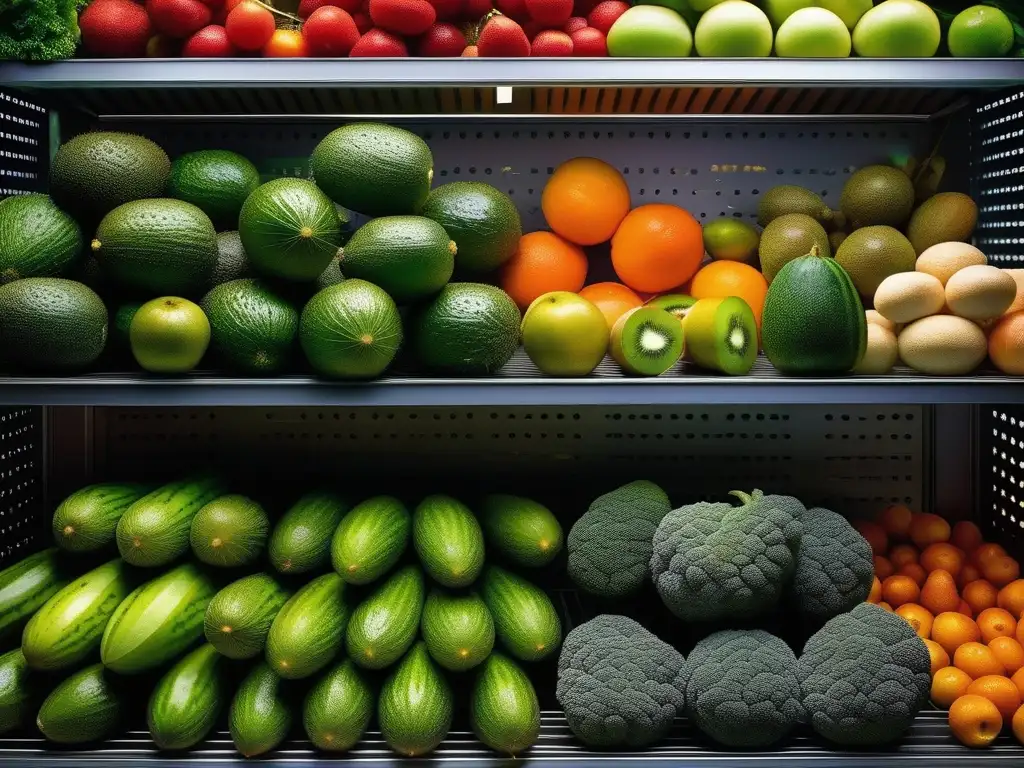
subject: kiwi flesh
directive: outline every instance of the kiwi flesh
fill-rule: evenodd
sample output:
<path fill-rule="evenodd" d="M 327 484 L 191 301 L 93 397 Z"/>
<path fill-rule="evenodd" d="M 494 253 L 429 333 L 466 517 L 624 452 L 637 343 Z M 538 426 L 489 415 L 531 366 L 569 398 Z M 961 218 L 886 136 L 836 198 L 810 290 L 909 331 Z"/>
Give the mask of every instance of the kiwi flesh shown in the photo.
<path fill-rule="evenodd" d="M 648 306 L 634 309 L 619 317 L 612 329 L 610 340 L 611 355 L 626 373 L 644 376 L 658 376 L 673 366 L 682 356 L 684 349 L 683 327 L 677 318 L 664 309 Z"/>
<path fill-rule="evenodd" d="M 684 294 L 665 294 L 651 298 L 647 301 L 645 306 L 664 310 L 673 315 L 680 321 L 684 319 L 689 311 L 696 303 L 697 299 L 691 296 Z"/>
<path fill-rule="evenodd" d="M 758 334 L 756 322 L 751 308 L 744 300 L 737 297 L 707 298 L 699 300 L 688 313 L 684 325 L 684 334 L 689 357 L 699 366 L 731 375 L 745 375 L 751 370 L 757 357 L 758 347 Z"/>

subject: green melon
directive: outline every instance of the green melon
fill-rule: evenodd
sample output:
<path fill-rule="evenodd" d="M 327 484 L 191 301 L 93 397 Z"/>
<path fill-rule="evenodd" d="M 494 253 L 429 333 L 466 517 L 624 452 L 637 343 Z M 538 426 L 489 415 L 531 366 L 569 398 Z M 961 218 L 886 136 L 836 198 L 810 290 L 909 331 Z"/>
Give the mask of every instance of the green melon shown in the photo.
<path fill-rule="evenodd" d="M 242 278 L 216 286 L 202 299 L 201 306 L 210 321 L 211 331 L 211 345 L 217 356 L 231 368 L 245 373 L 266 374 L 282 371 L 290 363 L 298 332 L 299 314 L 290 301 L 271 285 L 263 281 Z"/>
<path fill-rule="evenodd" d="M 45 195 L 31 194 L 10 197 L 0 201 L 0 285 L 27 277 L 57 276 L 65 273 L 80 256 L 83 246 L 82 232 L 74 219 L 60 209 Z"/>
<path fill-rule="evenodd" d="M 509 196 L 489 184 L 459 181 L 443 185 L 431 191 L 422 209 L 422 215 L 440 224 L 458 247 L 454 262 L 460 268 L 475 272 L 488 272 L 502 265 L 515 253 L 522 235 L 522 226 L 518 210 Z"/>
<path fill-rule="evenodd" d="M 237 227 L 240 210 L 246 199 L 260 184 L 259 171 L 248 159 L 234 152 L 223 150 L 202 150 L 182 155 L 172 163 L 167 195 L 196 205 L 208 215 L 218 230 L 229 230 Z"/>

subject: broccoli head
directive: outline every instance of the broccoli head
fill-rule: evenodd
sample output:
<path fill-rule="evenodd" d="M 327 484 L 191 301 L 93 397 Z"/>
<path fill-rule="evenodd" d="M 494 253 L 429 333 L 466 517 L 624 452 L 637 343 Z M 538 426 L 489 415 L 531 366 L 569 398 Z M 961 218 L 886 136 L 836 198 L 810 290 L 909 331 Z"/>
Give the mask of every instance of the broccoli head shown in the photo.
<path fill-rule="evenodd" d="M 668 497 L 660 487 L 649 481 L 635 481 L 597 498 L 572 527 L 567 539 L 568 573 L 575 583 L 588 592 L 610 598 L 623 597 L 640 589 L 647 578 L 654 532 L 671 507 Z"/>
<path fill-rule="evenodd" d="M 803 717 L 800 685 L 796 675 L 797 658 L 787 644 L 777 637 L 762 630 L 716 632 L 697 644 L 684 665 L 686 713 L 700 730 L 714 740 L 728 747 L 747 748 L 768 746 L 782 739 Z"/>
<path fill-rule="evenodd" d="M 908 728 L 928 699 L 930 687 L 930 654 L 924 642 L 902 618 L 876 605 L 862 602 L 850 612 L 831 619 L 806 643 L 797 668 L 804 695 L 803 703 L 813 729 L 824 738 L 839 745 L 874 746 L 894 741 Z"/>
<path fill-rule="evenodd" d="M 74 55 L 79 39 L 79 30 L 77 18 L 78 9 L 85 5 L 85 0 L 4 0 L 0 5 L 0 60 L 45 61 L 69 58 Z"/>
<path fill-rule="evenodd" d="M 615 615 L 602 615 L 572 630 L 565 639 L 558 663 L 558 679 L 556 695 L 573 733 L 588 746 L 605 748 L 622 746 L 637 747 L 649 746 L 664 738 L 684 704 L 682 669 L 685 660 L 678 651 L 629 618 Z"/>
<path fill-rule="evenodd" d="M 664 603 L 679 618 L 691 622 L 714 621 L 727 618 L 745 620 L 771 612 L 776 606 L 793 571 L 802 528 L 799 518 L 805 511 L 798 500 L 785 496 L 765 496 L 756 489 L 751 495 L 733 492 L 743 503 L 739 508 L 726 503 L 700 502 L 672 511 L 663 519 L 654 536 L 651 569 L 654 582 Z"/>
<path fill-rule="evenodd" d="M 812 508 L 802 516 L 803 532 L 796 559 L 796 567 L 791 592 L 793 603 L 803 613 L 822 619 L 828 619 L 851 610 L 868 598 L 874 575 L 874 567 L 871 547 L 859 532 L 840 514 L 821 508 Z"/>

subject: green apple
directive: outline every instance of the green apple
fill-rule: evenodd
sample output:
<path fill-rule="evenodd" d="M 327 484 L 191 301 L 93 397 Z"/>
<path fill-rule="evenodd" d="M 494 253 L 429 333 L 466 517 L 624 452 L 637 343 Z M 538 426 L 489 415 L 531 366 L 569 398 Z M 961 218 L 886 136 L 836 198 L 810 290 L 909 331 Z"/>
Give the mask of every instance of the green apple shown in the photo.
<path fill-rule="evenodd" d="M 669 8 L 652 5 L 630 7 L 615 21 L 607 36 L 607 46 L 610 57 L 643 57 L 676 58 L 689 56 L 693 45 L 691 30 L 682 16 Z"/>
<path fill-rule="evenodd" d="M 773 42 L 773 30 L 769 19 L 760 8 L 744 0 L 727 0 L 703 14 L 694 33 L 695 47 L 699 56 L 711 58 L 767 57 L 771 54 Z"/>
<path fill-rule="evenodd" d="M 942 33 L 939 19 L 931 8 L 919 0 L 886 0 L 864 14 L 853 32 L 852 39 L 854 51 L 861 57 L 882 58 L 927 58 L 935 55 L 941 42 Z"/>
<path fill-rule="evenodd" d="M 798 10 L 816 5 L 815 0 L 763 0 L 761 5 L 771 22 L 773 29 L 778 29 L 785 21 L 788 17 Z"/>
<path fill-rule="evenodd" d="M 832 12 L 822 8 L 813 7 L 801 9 L 793 14 L 781 25 L 776 34 L 775 47 L 777 56 L 783 58 L 848 58 L 851 51 L 851 38 L 849 30 L 840 18 Z"/>
<path fill-rule="evenodd" d="M 816 0 L 816 5 L 835 14 L 842 20 L 849 30 L 853 30 L 862 16 L 873 7 L 873 0 Z"/>
<path fill-rule="evenodd" d="M 591 302 L 571 292 L 555 291 L 539 296 L 527 309 L 521 325 L 522 340 L 525 351 L 540 371 L 548 375 L 566 377 L 585 376 L 592 372 L 605 356 L 609 341 L 609 328 L 603 313 Z"/>
<path fill-rule="evenodd" d="M 141 367 L 148 371 L 162 373 L 185 373 L 192 370 L 199 364 L 207 349 L 211 336 L 211 327 L 205 314 L 199 306 L 189 300 L 177 297 L 161 297 L 142 304 L 132 319 L 129 331 L 131 349 L 134 357 Z"/>

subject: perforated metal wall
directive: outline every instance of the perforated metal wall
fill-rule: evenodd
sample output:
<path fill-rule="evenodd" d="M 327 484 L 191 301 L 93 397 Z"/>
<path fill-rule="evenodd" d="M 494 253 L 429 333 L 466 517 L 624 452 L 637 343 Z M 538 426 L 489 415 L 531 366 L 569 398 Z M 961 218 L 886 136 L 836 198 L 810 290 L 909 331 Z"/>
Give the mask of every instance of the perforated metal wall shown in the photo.
<path fill-rule="evenodd" d="M 46 186 L 49 157 L 48 137 L 49 129 L 49 118 L 45 108 L 25 98 L 22 94 L 0 91 L 0 199 L 8 196 L 43 191 Z"/>
<path fill-rule="evenodd" d="M 1024 548 L 1024 407 L 993 407 L 980 409 L 978 466 L 980 499 L 979 504 L 979 518 L 1000 543 L 1014 547 L 1019 551 Z"/>
<path fill-rule="evenodd" d="M 23 557 L 39 547 L 44 516 L 43 418 L 42 407 L 28 408 L 0 408 L 0 565 Z"/>
<path fill-rule="evenodd" d="M 983 98 L 977 103 L 971 125 L 971 172 L 972 196 L 979 206 L 979 221 L 975 235 L 976 244 L 996 266 L 1013 267 L 1024 265 L 1024 90 Z"/>

